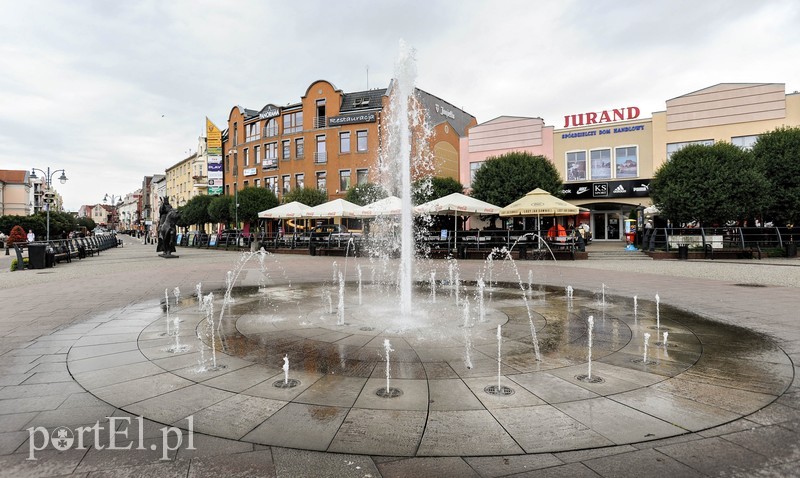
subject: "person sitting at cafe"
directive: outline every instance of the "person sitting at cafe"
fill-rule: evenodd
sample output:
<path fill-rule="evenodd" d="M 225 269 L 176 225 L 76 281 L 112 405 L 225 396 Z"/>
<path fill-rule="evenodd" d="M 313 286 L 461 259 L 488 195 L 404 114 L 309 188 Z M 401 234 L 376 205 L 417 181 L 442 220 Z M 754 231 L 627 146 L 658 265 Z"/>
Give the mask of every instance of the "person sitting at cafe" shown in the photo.
<path fill-rule="evenodd" d="M 566 238 L 567 235 L 566 230 L 561 224 L 555 224 L 549 228 L 547 234 L 548 240 L 553 241 L 563 241 L 566 239 L 558 239 L 561 238 Z"/>

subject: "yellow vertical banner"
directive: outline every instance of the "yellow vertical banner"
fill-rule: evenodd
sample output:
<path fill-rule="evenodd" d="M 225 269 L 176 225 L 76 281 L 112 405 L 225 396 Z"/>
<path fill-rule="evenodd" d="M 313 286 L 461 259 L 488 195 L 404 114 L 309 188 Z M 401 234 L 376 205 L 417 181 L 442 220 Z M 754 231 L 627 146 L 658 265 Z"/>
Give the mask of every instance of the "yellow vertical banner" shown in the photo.
<path fill-rule="evenodd" d="M 209 156 L 222 156 L 221 131 L 217 126 L 207 118 L 206 119 L 207 145 Z"/>

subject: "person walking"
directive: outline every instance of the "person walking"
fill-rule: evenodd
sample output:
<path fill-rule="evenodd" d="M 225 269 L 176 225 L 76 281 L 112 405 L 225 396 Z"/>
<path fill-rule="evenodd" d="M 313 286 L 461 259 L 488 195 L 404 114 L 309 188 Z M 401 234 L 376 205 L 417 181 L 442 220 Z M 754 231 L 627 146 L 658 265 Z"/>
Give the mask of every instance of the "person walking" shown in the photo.
<path fill-rule="evenodd" d="M 30 229 L 27 235 L 27 242 L 29 242 L 30 243 L 35 241 L 35 234 L 32 229 Z"/>

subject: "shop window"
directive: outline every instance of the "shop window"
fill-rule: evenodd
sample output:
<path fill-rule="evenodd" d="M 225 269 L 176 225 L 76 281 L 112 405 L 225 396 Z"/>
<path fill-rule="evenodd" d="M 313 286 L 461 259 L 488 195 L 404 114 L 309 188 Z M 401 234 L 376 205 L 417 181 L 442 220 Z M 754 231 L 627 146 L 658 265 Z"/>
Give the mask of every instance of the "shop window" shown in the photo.
<path fill-rule="evenodd" d="M 612 177 L 611 158 L 611 149 L 601 149 L 599 150 L 594 150 L 590 151 L 591 179 L 609 179 Z"/>
<path fill-rule="evenodd" d="M 744 150 L 751 150 L 757 141 L 760 135 L 750 135 L 748 136 L 740 136 L 731 138 L 731 144 L 739 147 Z"/>
<path fill-rule="evenodd" d="M 666 147 L 667 160 L 671 159 L 672 154 L 673 154 L 681 149 L 686 146 L 696 144 L 710 146 L 714 144 L 714 139 L 709 139 L 707 140 L 703 140 L 683 142 L 673 143 L 668 143 Z"/>
<path fill-rule="evenodd" d="M 619 147 L 615 149 L 615 160 L 616 178 L 629 178 L 638 177 L 638 154 L 636 146 L 629 146 L 625 147 Z"/>
<path fill-rule="evenodd" d="M 586 151 L 575 151 L 566 153 L 566 159 L 567 181 L 572 181 L 587 180 Z"/>

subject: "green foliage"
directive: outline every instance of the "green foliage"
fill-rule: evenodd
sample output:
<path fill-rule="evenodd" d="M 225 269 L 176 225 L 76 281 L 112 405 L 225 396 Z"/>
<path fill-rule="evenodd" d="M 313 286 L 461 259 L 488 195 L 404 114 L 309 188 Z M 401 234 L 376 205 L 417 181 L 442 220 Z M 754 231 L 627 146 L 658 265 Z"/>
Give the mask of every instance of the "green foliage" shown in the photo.
<path fill-rule="evenodd" d="M 759 164 L 751 153 L 728 143 L 717 143 L 713 145 L 690 145 L 673 154 L 670 161 L 661 166 L 655 173 L 650 185 L 651 198 L 660 211 L 675 224 L 697 221 L 704 225 L 721 224 L 734 220 L 742 221 L 749 217 L 758 216 L 769 203 L 769 184 Z"/>
<path fill-rule="evenodd" d="M 12 272 L 17 270 L 18 268 L 18 260 L 16 259 L 12 259 L 10 266 L 10 271 Z M 29 260 L 26 256 L 23 259 L 23 265 L 22 270 L 23 270 L 28 267 Z"/>
<path fill-rule="evenodd" d="M 416 181 L 412 184 L 412 202 L 417 205 L 455 193 L 463 193 L 464 187 L 461 183 L 454 179 L 449 177 L 431 177 L 433 178 L 423 179 Z"/>
<path fill-rule="evenodd" d="M 522 197 L 529 192 L 536 188 L 540 188 L 557 197 L 562 195 L 563 184 L 557 170 L 551 161 L 545 157 L 524 152 L 513 152 L 496 157 L 491 157 L 476 171 L 472 186 L 472 196 L 476 198 L 497 206 L 503 207 Z"/>
<path fill-rule="evenodd" d="M 89 230 L 92 230 L 97 226 L 95 222 L 89 217 L 82 217 L 77 219 L 76 223 L 78 227 L 85 227 Z"/>
<path fill-rule="evenodd" d="M 180 208 L 180 218 L 179 222 L 182 227 L 192 225 L 196 225 L 202 230 L 204 225 L 208 223 L 213 222 L 209 213 L 209 206 L 215 196 L 199 195 L 190 199 L 184 206 Z"/>
<path fill-rule="evenodd" d="M 379 185 L 372 183 L 367 183 L 354 186 L 348 189 L 344 199 L 355 204 L 362 206 L 379 200 L 387 197 L 388 195 L 386 191 Z"/>
<path fill-rule="evenodd" d="M 7 216 L 0 216 L 0 230 L 6 234 L 9 234 L 13 227 L 18 225 L 24 230 L 25 234 L 32 229 L 36 235 L 37 238 L 44 238 L 46 231 L 46 222 L 44 216 L 34 215 L 28 216 L 5 215 Z"/>
<path fill-rule="evenodd" d="M 770 184 L 770 192 L 772 199 L 765 212 L 765 220 L 771 220 L 780 225 L 791 223 L 796 225 L 800 219 L 800 165 L 800 127 L 783 127 L 761 135 L 753 147 L 752 153 L 764 169 L 765 175 Z"/>
<path fill-rule="evenodd" d="M 50 211 L 50 238 L 60 238 L 62 232 L 67 232 L 75 230 L 77 226 L 77 219 L 71 214 L 64 212 L 58 212 Z M 44 239 L 46 236 L 46 212 L 39 212 L 36 217 L 40 217 L 45 227 L 40 236 L 39 232 L 35 231 L 38 238 Z"/>
<path fill-rule="evenodd" d="M 254 222 L 258 221 L 258 213 L 264 210 L 276 207 L 279 203 L 277 198 L 273 192 L 267 188 L 248 187 L 238 192 L 237 196 L 239 205 L 238 210 L 238 218 L 240 222 Z M 232 217 L 236 217 L 235 204 L 231 203 L 230 213 Z"/>
<path fill-rule="evenodd" d="M 231 207 L 233 203 L 233 197 L 226 195 L 220 195 L 218 196 L 214 196 L 208 207 L 208 211 L 211 222 L 220 223 L 224 224 L 226 228 L 230 223 L 233 217 L 230 213 Z"/>
<path fill-rule="evenodd" d="M 308 188 L 296 188 L 283 196 L 283 202 L 287 203 L 295 201 L 299 202 L 307 206 L 312 207 L 322 204 L 328 201 L 327 195 L 324 191 Z"/>

